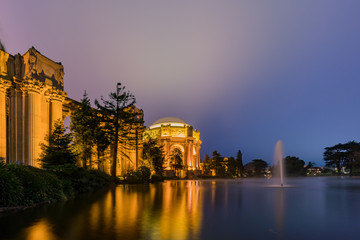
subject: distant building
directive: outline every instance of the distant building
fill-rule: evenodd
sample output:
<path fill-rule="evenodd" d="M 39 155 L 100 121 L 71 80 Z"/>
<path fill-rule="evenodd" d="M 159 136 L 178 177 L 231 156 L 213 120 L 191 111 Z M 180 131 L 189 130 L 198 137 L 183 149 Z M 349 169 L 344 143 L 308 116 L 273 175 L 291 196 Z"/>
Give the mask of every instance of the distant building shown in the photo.
<path fill-rule="evenodd" d="M 77 107 L 79 103 L 67 97 L 67 93 L 64 90 L 64 69 L 61 63 L 55 62 L 43 55 L 32 46 L 24 55 L 17 54 L 14 56 L 0 49 L 0 161 L 7 163 L 16 163 L 40 167 L 39 159 L 41 154 L 41 149 L 40 144 L 45 141 L 45 137 L 51 130 L 57 120 L 63 121 Z M 136 169 L 138 165 L 142 139 L 140 138 L 133 147 L 130 142 L 126 148 L 119 151 L 118 174 L 122 174 L 129 169 Z M 109 173 L 110 167 L 111 152 L 108 148 L 104 164 L 100 167 Z M 142 136 L 143 131 L 143 127 L 135 128 L 130 132 Z M 130 111 L 140 112 L 141 119 L 143 115 L 141 110 L 135 108 Z"/>
<path fill-rule="evenodd" d="M 200 132 L 195 129 L 190 125 L 183 120 L 179 118 L 173 117 L 166 117 L 160 119 L 156 121 L 145 131 L 145 135 L 158 140 L 164 147 L 165 160 L 164 167 L 167 174 L 171 174 L 174 170 L 174 155 L 177 151 L 181 153 L 183 169 L 182 175 L 186 174 L 190 171 L 200 170 L 200 146 L 201 148 Z"/>

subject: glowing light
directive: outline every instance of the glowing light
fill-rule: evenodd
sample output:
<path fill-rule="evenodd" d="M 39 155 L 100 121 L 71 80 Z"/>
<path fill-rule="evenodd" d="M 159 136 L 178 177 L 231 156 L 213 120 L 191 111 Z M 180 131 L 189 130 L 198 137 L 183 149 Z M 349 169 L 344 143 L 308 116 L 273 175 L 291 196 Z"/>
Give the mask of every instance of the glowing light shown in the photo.
<path fill-rule="evenodd" d="M 44 239 L 53 240 L 57 239 L 53 232 L 52 225 L 46 220 L 42 219 L 34 225 L 27 229 L 28 230 L 25 238 L 23 239 L 29 240 L 33 240 Z"/>
<path fill-rule="evenodd" d="M 184 127 L 188 126 L 187 124 L 177 123 L 169 122 L 167 123 L 155 124 L 149 127 L 149 129 L 152 129 L 161 127 L 162 125 L 165 126 L 169 126 L 180 127 Z"/>

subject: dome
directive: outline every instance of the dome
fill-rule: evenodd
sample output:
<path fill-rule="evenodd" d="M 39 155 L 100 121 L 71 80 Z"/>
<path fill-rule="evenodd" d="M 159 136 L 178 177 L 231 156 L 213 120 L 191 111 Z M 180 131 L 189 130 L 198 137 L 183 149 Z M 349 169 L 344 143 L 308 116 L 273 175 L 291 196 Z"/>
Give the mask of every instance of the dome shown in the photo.
<path fill-rule="evenodd" d="M 153 123 L 150 127 L 150 128 L 154 128 L 159 127 L 162 125 L 166 125 L 170 124 L 172 126 L 181 126 L 188 125 L 185 121 L 179 118 L 175 117 L 167 117 L 159 119 Z"/>

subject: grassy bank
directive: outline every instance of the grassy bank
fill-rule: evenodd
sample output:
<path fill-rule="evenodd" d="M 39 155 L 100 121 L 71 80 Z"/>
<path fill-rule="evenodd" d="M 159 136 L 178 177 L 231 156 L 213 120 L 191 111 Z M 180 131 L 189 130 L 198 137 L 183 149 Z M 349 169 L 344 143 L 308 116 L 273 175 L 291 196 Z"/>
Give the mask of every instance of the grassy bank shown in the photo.
<path fill-rule="evenodd" d="M 0 164 L 0 207 L 31 206 L 46 202 L 52 202 L 65 199 L 70 198 L 80 193 L 88 192 L 105 186 L 110 184 L 111 180 L 110 176 L 102 172 L 95 170 L 88 170 L 74 166 L 70 166 L 59 169 L 53 169 L 48 171 L 34 167 L 14 164 Z"/>

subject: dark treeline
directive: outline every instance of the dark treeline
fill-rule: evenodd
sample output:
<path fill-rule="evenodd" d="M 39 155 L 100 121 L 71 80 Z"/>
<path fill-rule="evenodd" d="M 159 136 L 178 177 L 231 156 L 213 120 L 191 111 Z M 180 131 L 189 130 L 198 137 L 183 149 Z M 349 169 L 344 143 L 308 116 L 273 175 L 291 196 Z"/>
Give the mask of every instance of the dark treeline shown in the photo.
<path fill-rule="evenodd" d="M 351 141 L 344 143 L 339 143 L 330 147 L 326 147 L 323 156 L 325 163 L 325 167 L 316 167 L 314 162 L 305 163 L 305 161 L 295 156 L 287 156 L 283 159 L 286 176 L 326 175 L 338 175 L 343 174 L 356 175 L 360 175 L 360 143 L 355 141 Z M 211 158 L 209 155 L 205 155 L 203 163 L 204 173 L 205 176 L 230 177 L 267 177 L 277 175 L 276 166 L 269 166 L 267 162 L 261 159 L 255 159 L 243 165 L 242 155 L 240 149 L 238 152 L 237 158 L 231 157 L 225 158 L 220 155 L 218 151 L 214 151 Z"/>
<path fill-rule="evenodd" d="M 342 174 L 347 170 L 350 175 L 360 175 L 360 142 L 350 141 L 344 144 L 340 143 L 330 147 L 326 147 L 323 154 L 325 163 L 327 167 L 331 167 L 336 168 L 337 174 Z"/>
<path fill-rule="evenodd" d="M 242 152 L 239 150 L 237 154 L 236 158 L 232 157 L 225 158 L 217 151 L 216 150 L 212 153 L 212 157 L 210 157 L 207 153 L 205 156 L 203 163 L 203 176 L 207 176 L 228 177 L 240 177 L 244 175 L 244 168 L 242 158 Z"/>
<path fill-rule="evenodd" d="M 225 157 L 221 156 L 219 152 L 215 150 L 212 154 L 212 157 L 206 154 L 203 163 L 203 176 L 224 177 L 269 177 L 273 176 L 277 174 L 276 170 L 277 166 L 270 166 L 267 162 L 262 159 L 255 159 L 249 162 L 244 165 L 243 162 L 242 153 L 239 149 L 236 158 L 232 157 Z M 285 174 L 288 176 L 305 176 L 314 169 L 315 163 L 309 162 L 306 166 L 304 161 L 297 157 L 293 156 L 286 156 L 283 160 L 285 168 Z"/>

